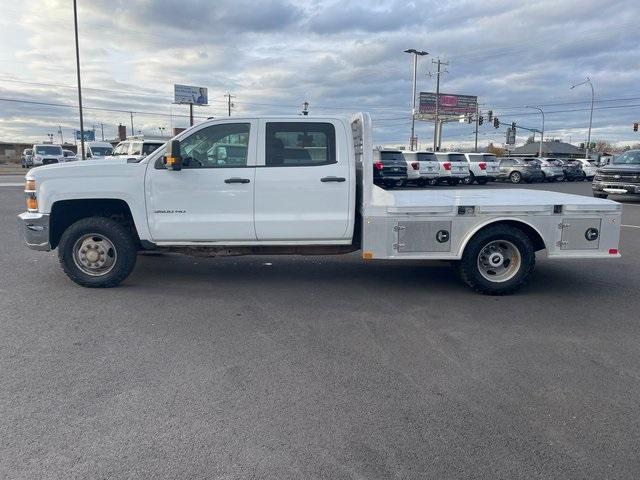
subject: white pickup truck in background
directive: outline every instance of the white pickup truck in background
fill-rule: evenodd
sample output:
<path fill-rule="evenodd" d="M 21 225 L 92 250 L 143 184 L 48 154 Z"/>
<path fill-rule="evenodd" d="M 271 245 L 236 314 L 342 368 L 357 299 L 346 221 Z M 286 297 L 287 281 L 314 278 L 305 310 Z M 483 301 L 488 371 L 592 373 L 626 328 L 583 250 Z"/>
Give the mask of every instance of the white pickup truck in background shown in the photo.
<path fill-rule="evenodd" d="M 618 258 L 621 206 L 613 201 L 535 190 L 422 189 L 387 191 L 373 184 L 373 145 L 369 114 L 359 113 L 350 118 L 305 116 L 213 119 L 194 126 L 141 160 L 114 159 L 39 167 L 27 172 L 25 193 L 28 211 L 18 216 L 28 247 L 39 250 L 57 249 L 64 272 L 78 284 L 89 287 L 111 287 L 120 284 L 133 270 L 139 249 L 161 249 L 199 255 L 282 254 L 338 254 L 360 250 L 364 260 L 388 259 L 401 261 L 448 260 L 455 262 L 463 280 L 478 292 L 493 294 L 510 293 L 524 284 L 532 274 L 536 251 L 546 250 L 548 258 Z"/>

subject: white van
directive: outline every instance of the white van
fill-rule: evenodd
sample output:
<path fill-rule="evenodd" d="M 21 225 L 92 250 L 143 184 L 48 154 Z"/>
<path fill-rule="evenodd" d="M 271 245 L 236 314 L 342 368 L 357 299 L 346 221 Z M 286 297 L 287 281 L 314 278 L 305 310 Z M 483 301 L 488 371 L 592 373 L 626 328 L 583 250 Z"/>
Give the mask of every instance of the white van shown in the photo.
<path fill-rule="evenodd" d="M 110 143 L 106 142 L 92 141 L 94 142 L 85 142 L 85 155 L 86 159 L 102 159 L 112 154 L 113 148 Z"/>

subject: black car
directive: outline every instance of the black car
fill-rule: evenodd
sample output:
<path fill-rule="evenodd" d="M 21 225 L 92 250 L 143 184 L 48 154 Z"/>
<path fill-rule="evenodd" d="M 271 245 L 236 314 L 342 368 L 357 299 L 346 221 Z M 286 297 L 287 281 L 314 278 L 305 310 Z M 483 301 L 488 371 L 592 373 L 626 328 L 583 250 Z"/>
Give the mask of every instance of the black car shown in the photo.
<path fill-rule="evenodd" d="M 374 150 L 374 172 L 373 176 L 374 184 L 383 186 L 387 188 L 400 187 L 407 185 L 407 163 L 402 152 L 397 150 Z"/>
<path fill-rule="evenodd" d="M 570 160 L 564 160 L 556 159 L 555 162 L 563 168 L 565 180 L 570 182 L 575 181 L 584 181 L 586 178 L 586 174 L 582 168 L 582 165 L 578 162 Z"/>
<path fill-rule="evenodd" d="M 640 195 L 640 150 L 630 150 L 614 158 L 608 165 L 597 170 L 594 180 L 592 184 L 593 196 L 599 198 L 607 198 L 609 194 Z"/>

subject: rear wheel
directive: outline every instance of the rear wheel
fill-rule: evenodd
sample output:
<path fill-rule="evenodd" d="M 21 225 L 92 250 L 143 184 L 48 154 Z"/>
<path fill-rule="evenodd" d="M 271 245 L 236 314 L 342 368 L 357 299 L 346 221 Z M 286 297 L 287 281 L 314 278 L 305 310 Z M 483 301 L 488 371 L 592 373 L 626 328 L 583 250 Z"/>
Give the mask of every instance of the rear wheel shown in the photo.
<path fill-rule="evenodd" d="M 514 184 L 518 184 L 522 182 L 522 176 L 520 172 L 515 171 L 511 173 L 509 177 L 510 181 Z"/>
<path fill-rule="evenodd" d="M 475 181 L 480 185 L 484 185 L 488 183 L 488 179 L 483 177 L 476 177 Z"/>
<path fill-rule="evenodd" d="M 64 271 L 71 280 L 82 286 L 94 288 L 116 287 L 132 272 L 136 262 L 137 251 L 136 244 L 130 231 L 114 220 L 102 217 L 90 217 L 79 220 L 66 229 L 61 238 L 59 246 L 59 260 Z"/>
<path fill-rule="evenodd" d="M 479 293 L 494 295 L 501 295 L 514 292 L 526 284 L 532 274 L 535 264 L 535 251 L 532 243 L 528 236 L 519 229 L 506 225 L 497 225 L 485 228 L 473 237 L 466 246 L 462 259 L 457 263 L 458 270 L 464 282 Z"/>

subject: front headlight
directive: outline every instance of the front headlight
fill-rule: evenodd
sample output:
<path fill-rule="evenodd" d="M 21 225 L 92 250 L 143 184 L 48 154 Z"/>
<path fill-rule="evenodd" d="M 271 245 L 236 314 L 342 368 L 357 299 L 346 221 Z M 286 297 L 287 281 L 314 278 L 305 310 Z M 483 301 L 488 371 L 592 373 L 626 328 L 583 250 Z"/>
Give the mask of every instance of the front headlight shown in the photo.
<path fill-rule="evenodd" d="M 38 211 L 38 205 L 36 191 L 36 184 L 34 179 L 27 179 L 25 184 L 26 206 L 29 211 Z"/>

